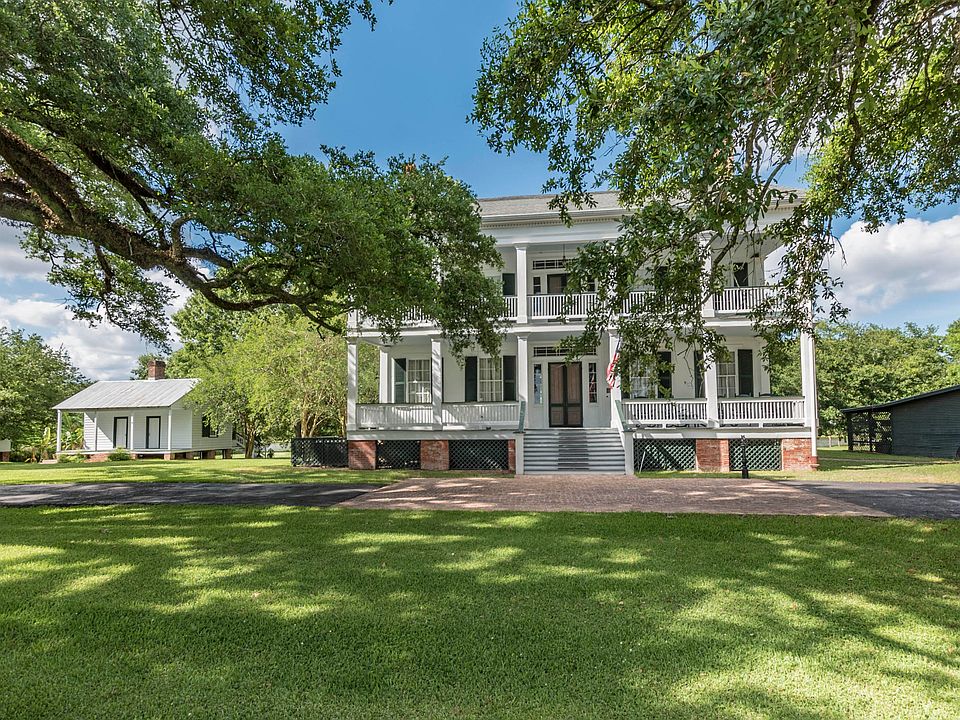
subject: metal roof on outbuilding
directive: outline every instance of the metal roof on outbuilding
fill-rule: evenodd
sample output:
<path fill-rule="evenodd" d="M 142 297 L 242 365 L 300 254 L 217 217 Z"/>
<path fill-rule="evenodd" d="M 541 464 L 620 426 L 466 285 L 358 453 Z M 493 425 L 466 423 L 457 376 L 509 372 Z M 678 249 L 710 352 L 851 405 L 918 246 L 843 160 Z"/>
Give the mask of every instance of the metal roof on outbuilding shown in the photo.
<path fill-rule="evenodd" d="M 960 385 L 956 385 L 927 392 L 885 403 L 842 409 L 841 412 L 846 413 L 865 412 L 872 411 L 885 410 L 892 407 L 951 393 L 956 392 L 960 392 Z"/>
<path fill-rule="evenodd" d="M 113 381 L 100 381 L 88 387 L 57 405 L 52 409 L 61 410 L 86 410 L 116 408 L 135 408 L 168 407 L 176 403 L 189 393 L 200 380 L 194 378 L 180 379 Z"/>

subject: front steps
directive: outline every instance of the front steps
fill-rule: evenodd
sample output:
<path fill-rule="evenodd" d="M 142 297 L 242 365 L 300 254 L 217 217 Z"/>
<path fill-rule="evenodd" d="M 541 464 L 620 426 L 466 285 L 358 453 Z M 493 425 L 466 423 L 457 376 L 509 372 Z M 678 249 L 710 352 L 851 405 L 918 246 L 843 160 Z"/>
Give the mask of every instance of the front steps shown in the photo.
<path fill-rule="evenodd" d="M 624 473 L 625 461 L 620 432 L 616 429 L 602 428 L 555 428 L 542 430 L 528 430 L 524 433 L 523 448 L 524 474 L 542 473 Z"/>

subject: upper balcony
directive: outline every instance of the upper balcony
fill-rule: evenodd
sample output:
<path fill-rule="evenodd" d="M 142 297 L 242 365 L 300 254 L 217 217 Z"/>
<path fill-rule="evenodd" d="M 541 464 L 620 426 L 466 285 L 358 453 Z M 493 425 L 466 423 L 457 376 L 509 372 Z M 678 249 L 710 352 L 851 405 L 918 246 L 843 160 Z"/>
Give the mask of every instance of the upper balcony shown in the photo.
<path fill-rule="evenodd" d="M 522 319 L 518 311 L 522 304 L 522 299 L 514 295 L 505 297 L 506 319 L 515 322 L 537 323 L 558 321 L 562 318 L 575 321 L 585 319 L 596 305 L 597 292 L 571 294 L 559 293 L 530 295 L 526 297 L 526 316 Z M 778 286 L 758 286 L 754 287 L 729 287 L 716 294 L 712 301 L 713 314 L 720 317 L 745 316 L 754 311 L 770 298 L 775 296 L 779 290 Z M 630 293 L 629 298 L 623 303 L 621 314 L 626 315 L 638 308 L 653 295 L 651 291 L 638 290 Z M 412 311 L 405 316 L 404 326 L 411 328 L 427 328 L 433 325 L 433 321 L 416 311 Z M 364 329 L 374 329 L 374 324 L 363 321 L 360 326 Z"/>

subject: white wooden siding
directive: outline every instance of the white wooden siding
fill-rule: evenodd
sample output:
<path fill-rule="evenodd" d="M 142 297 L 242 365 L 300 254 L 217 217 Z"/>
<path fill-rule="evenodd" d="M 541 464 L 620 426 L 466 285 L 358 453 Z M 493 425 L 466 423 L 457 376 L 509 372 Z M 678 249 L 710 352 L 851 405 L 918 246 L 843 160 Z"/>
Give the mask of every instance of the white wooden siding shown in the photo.
<path fill-rule="evenodd" d="M 113 425 L 115 417 L 127 417 L 130 434 L 128 449 L 137 451 L 146 450 L 146 417 L 151 416 L 160 416 L 160 447 L 148 450 L 166 451 L 168 446 L 168 408 L 89 411 L 84 414 L 84 449 L 93 452 L 108 452 L 113 450 Z M 229 449 L 233 447 L 232 428 L 227 428 L 216 438 L 202 438 L 202 417 L 200 412 L 187 408 L 175 407 L 170 411 L 172 418 L 171 448 L 176 452 L 218 449 Z M 95 433 L 95 417 L 97 429 Z"/>

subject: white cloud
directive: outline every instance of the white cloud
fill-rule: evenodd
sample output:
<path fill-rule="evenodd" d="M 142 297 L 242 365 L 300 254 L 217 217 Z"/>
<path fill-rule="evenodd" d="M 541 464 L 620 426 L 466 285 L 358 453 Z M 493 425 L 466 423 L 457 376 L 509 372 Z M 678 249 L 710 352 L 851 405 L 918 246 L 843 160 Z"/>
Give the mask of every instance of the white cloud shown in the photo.
<path fill-rule="evenodd" d="M 62 304 L 46 300 L 27 298 L 12 300 L 0 298 L 0 325 L 11 327 L 25 326 L 29 331 L 35 331 L 45 337 L 49 345 L 55 348 L 63 347 L 69 354 L 74 364 L 90 379 L 126 379 L 138 356 L 147 351 L 144 342 L 137 336 L 108 325 L 93 327 L 74 319 L 71 312 Z"/>
<path fill-rule="evenodd" d="M 839 299 L 853 311 L 868 314 L 884 310 L 912 298 L 931 293 L 960 291 L 960 215 L 933 222 L 909 218 L 900 224 L 883 226 L 875 233 L 867 233 L 862 223 L 855 223 L 839 240 L 844 254 L 836 253 L 829 263 L 843 281 L 843 286 L 838 293 Z"/>
<path fill-rule="evenodd" d="M 917 219 L 907 219 L 902 224 L 882 226 L 875 234 L 867 232 L 863 223 L 856 223 L 840 237 L 839 248 L 827 261 L 832 275 L 840 278 L 843 284 L 836 293 L 840 302 L 851 311 L 853 319 L 867 318 L 899 305 L 932 293 L 960 293 L 960 215 L 953 217 L 933 222 Z M 784 249 L 778 249 L 767 258 L 766 269 L 770 281 L 775 282 Z"/>
<path fill-rule="evenodd" d="M 40 281 L 44 280 L 49 268 L 45 263 L 27 257 L 19 244 L 22 233 L 20 229 L 7 225 L 0 225 L 0 279 L 7 280 L 25 280 Z"/>

